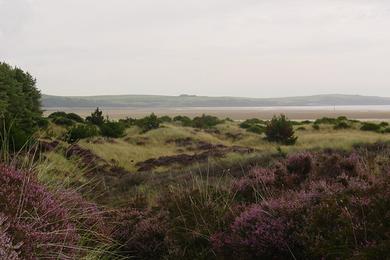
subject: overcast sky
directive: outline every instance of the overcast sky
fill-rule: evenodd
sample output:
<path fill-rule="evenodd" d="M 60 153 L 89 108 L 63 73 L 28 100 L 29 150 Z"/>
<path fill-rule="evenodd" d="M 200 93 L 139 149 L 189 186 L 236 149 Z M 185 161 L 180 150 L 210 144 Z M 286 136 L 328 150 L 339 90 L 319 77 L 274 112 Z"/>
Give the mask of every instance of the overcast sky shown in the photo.
<path fill-rule="evenodd" d="M 0 59 L 27 70 L 37 78 L 39 87 L 43 93 L 59 95 L 142 94 L 161 94 L 170 95 L 189 94 L 223 96 L 267 97 L 338 93 L 390 96 L 390 0 L 384 0 L 67 0 L 0 0 Z"/>

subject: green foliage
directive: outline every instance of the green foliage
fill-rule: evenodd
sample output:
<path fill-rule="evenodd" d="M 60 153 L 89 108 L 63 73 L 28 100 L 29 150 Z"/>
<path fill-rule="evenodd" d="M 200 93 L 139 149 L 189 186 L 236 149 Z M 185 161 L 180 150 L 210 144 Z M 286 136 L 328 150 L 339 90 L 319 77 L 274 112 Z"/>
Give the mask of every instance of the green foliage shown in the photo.
<path fill-rule="evenodd" d="M 103 124 L 104 123 L 104 119 L 103 112 L 97 107 L 95 111 L 89 116 L 86 119 L 86 121 L 99 126 Z"/>
<path fill-rule="evenodd" d="M 146 132 L 155 129 L 159 128 L 160 124 L 160 121 L 157 116 L 153 113 L 151 115 L 143 118 L 136 121 L 136 125 L 141 128 L 143 132 Z"/>
<path fill-rule="evenodd" d="M 84 125 L 80 125 L 70 128 L 66 135 L 66 141 L 70 143 L 72 143 L 77 141 L 80 139 L 96 136 L 99 134 L 97 129 L 96 126 L 92 125 L 86 125 L 82 124 Z"/>
<path fill-rule="evenodd" d="M 247 129 L 248 132 L 250 132 L 258 134 L 263 134 L 265 131 L 265 126 L 259 125 L 253 125 L 248 128 Z"/>
<path fill-rule="evenodd" d="M 315 120 L 314 124 L 335 124 L 339 121 L 335 118 L 324 117 L 316 120 Z"/>
<path fill-rule="evenodd" d="M 316 130 L 320 130 L 320 125 L 316 123 L 315 122 L 312 126 L 313 129 Z"/>
<path fill-rule="evenodd" d="M 172 122 L 172 118 L 168 116 L 163 116 L 159 118 L 160 123 L 167 123 Z"/>
<path fill-rule="evenodd" d="M 360 130 L 365 131 L 367 131 L 380 132 L 381 128 L 381 125 L 370 122 L 364 122 L 360 129 Z"/>
<path fill-rule="evenodd" d="M 204 114 L 200 117 L 195 117 L 193 120 L 193 127 L 204 129 L 212 128 L 213 127 L 223 122 L 222 120 L 218 119 L 218 117 L 207 115 Z"/>
<path fill-rule="evenodd" d="M 65 118 L 67 117 L 67 113 L 62 111 L 57 111 L 52 113 L 47 117 L 50 119 L 61 118 Z"/>
<path fill-rule="evenodd" d="M 173 119 L 173 121 L 177 122 L 181 122 L 182 126 L 186 126 L 187 127 L 192 126 L 192 121 L 189 117 L 185 116 L 182 116 L 178 115 L 180 116 L 175 116 Z"/>
<path fill-rule="evenodd" d="M 83 123 L 84 121 L 84 119 L 80 116 L 74 113 L 68 113 L 66 117 L 67 117 L 67 118 L 79 123 Z"/>
<path fill-rule="evenodd" d="M 41 118 L 42 114 L 40 101 L 41 95 L 36 86 L 36 80 L 29 74 L 18 68 L 13 68 L 9 65 L 5 63 L 0 63 L 0 134 L 4 135 L 7 130 L 11 145 L 10 148 L 19 149 L 29 140 L 38 127 L 38 122 Z"/>
<path fill-rule="evenodd" d="M 136 122 L 137 120 L 133 118 L 127 117 L 125 118 L 127 119 L 120 119 L 119 122 L 123 124 L 124 125 L 126 126 L 124 127 L 130 127 L 136 125 Z"/>
<path fill-rule="evenodd" d="M 118 122 L 115 122 L 107 121 L 105 122 L 99 126 L 102 136 L 114 138 L 118 138 L 123 136 L 124 135 L 125 127 L 122 123 Z"/>
<path fill-rule="evenodd" d="M 57 124 L 58 125 L 67 126 L 71 126 L 75 124 L 76 123 L 72 120 L 66 117 L 58 117 L 53 119 L 53 123 Z"/>
<path fill-rule="evenodd" d="M 253 119 L 248 119 L 241 123 L 240 126 L 242 128 L 247 129 L 254 125 L 264 124 L 266 123 L 262 120 L 255 118 L 251 118 Z"/>
<path fill-rule="evenodd" d="M 351 128 L 351 125 L 347 123 L 349 122 L 344 121 L 336 121 L 338 122 L 334 125 L 334 129 L 336 130 L 341 129 L 347 129 Z"/>
<path fill-rule="evenodd" d="M 281 115 L 278 117 L 274 116 L 271 121 L 267 123 L 266 129 L 265 131 L 266 135 L 266 139 L 272 142 L 276 142 L 281 143 L 287 145 L 291 145 L 296 143 L 297 137 L 294 136 L 294 131 L 292 123 L 284 116 L 286 115 Z"/>

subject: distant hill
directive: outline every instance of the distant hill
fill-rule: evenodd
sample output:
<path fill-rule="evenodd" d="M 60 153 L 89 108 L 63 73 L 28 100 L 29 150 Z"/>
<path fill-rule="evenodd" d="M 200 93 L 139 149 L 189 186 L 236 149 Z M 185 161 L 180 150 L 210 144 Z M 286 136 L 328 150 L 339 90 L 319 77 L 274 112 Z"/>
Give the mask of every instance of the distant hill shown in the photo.
<path fill-rule="evenodd" d="M 368 96 L 331 94 L 333 95 L 320 95 L 296 97 L 274 98 L 254 98 L 232 97 L 214 97 L 189 95 L 171 96 L 147 95 L 134 95 L 90 96 L 69 97 L 45 95 L 42 96 L 42 105 L 47 108 L 54 107 L 119 107 L 186 107 L 247 107 L 282 106 L 325 106 L 366 105 L 390 105 L 390 98 L 384 97 Z"/>

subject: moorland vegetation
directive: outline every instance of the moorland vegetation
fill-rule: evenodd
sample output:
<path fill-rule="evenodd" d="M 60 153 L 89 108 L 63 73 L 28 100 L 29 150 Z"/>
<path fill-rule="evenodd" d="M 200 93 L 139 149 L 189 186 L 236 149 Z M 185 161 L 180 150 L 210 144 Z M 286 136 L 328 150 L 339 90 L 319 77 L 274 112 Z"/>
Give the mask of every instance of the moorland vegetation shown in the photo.
<path fill-rule="evenodd" d="M 44 118 L 39 105 L 39 92 L 32 77 L 21 70 L 2 64 L 0 68 L 0 95 L 5 98 L 0 103 L 2 127 L 0 175 L 0 259 L 352 259 L 386 259 L 390 253 L 390 132 L 388 122 L 363 122 L 346 118 L 323 118 L 313 121 L 291 121 L 281 114 L 268 121 L 254 118 L 241 122 L 204 115 L 193 118 L 182 116 L 173 117 L 152 115 L 142 118 L 127 118 L 116 121 L 104 116 L 104 111 L 98 108 L 85 119 L 75 114 L 58 111 Z M 15 101 L 21 106 L 14 109 Z"/>

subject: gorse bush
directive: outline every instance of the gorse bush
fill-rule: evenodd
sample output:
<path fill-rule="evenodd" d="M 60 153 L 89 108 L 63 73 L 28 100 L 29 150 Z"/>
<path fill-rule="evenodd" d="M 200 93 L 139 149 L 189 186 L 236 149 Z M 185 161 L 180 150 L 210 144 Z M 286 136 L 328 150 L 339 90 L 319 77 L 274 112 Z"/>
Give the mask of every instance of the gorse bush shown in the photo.
<path fill-rule="evenodd" d="M 32 134 L 38 129 L 38 122 L 42 116 L 40 101 L 41 95 L 36 86 L 36 80 L 29 74 L 18 68 L 13 68 L 5 63 L 0 63 L 0 136 L 8 135 L 8 139 L 10 143 L 10 148 L 14 150 L 18 150 L 24 146 L 31 138 Z"/>
<path fill-rule="evenodd" d="M 281 143 L 286 145 L 290 145 L 295 144 L 296 140 L 297 142 L 297 137 L 294 136 L 294 131 L 292 123 L 283 115 L 277 117 L 275 115 L 269 123 L 268 121 L 265 132 L 266 136 L 266 139 L 272 142 L 276 142 Z"/>
<path fill-rule="evenodd" d="M 69 129 L 66 135 L 66 141 L 70 143 L 72 143 L 78 141 L 78 140 L 91 137 L 96 136 L 100 133 L 95 125 L 90 125 L 86 124 L 88 125 L 80 125 L 73 127 Z"/>

